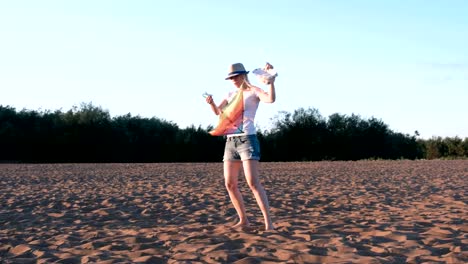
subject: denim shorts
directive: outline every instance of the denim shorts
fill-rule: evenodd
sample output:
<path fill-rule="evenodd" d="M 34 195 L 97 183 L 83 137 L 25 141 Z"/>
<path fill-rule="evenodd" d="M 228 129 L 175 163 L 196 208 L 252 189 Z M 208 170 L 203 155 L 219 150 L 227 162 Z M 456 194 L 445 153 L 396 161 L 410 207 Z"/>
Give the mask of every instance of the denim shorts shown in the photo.
<path fill-rule="evenodd" d="M 254 134 L 250 135 L 240 136 L 227 137 L 226 141 L 224 154 L 223 161 L 254 160 L 260 160 L 260 145 L 257 136 Z"/>

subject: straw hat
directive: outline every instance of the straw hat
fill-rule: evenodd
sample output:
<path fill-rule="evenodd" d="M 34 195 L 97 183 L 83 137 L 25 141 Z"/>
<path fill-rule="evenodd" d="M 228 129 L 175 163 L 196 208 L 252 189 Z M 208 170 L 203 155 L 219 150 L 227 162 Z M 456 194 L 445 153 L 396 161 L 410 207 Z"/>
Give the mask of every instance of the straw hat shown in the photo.
<path fill-rule="evenodd" d="M 226 80 L 230 79 L 232 77 L 243 74 L 248 74 L 249 72 L 250 71 L 246 71 L 242 63 L 236 63 L 231 65 L 230 65 L 229 69 L 229 73 L 227 77 L 224 79 Z"/>

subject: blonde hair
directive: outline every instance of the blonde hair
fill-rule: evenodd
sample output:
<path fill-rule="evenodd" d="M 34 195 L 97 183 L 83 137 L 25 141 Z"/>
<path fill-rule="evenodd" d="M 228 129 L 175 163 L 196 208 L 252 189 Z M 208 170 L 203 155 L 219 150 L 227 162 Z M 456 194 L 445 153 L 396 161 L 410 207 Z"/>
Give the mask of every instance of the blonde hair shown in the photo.
<path fill-rule="evenodd" d="M 241 83 L 240 88 L 246 90 L 254 87 L 250 82 L 248 78 L 248 75 L 247 74 L 243 74 L 244 78 L 243 79 L 242 85 Z M 245 87 L 246 86 L 248 87 Z"/>

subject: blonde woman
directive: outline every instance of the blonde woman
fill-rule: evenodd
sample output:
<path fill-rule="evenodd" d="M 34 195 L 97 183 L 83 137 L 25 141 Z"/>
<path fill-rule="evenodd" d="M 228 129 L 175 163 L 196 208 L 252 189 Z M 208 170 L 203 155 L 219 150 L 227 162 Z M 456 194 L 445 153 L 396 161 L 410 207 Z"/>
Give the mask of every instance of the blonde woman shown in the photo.
<path fill-rule="evenodd" d="M 233 227 L 238 227 L 249 226 L 249 221 L 247 217 L 242 195 L 238 187 L 238 177 L 242 168 L 244 173 L 246 180 L 255 198 L 264 218 L 265 230 L 273 230 L 274 228 L 270 215 L 269 204 L 266 192 L 259 178 L 260 145 L 256 133 L 254 122 L 257 109 L 260 102 L 268 103 L 272 103 L 276 101 L 275 84 L 275 78 L 273 77 L 266 82 L 268 87 L 267 92 L 253 85 L 249 82 L 247 74 L 250 72 L 246 70 L 241 62 L 230 65 L 228 75 L 225 80 L 230 80 L 235 87 L 235 91 L 231 92 L 223 99 L 219 105 L 216 105 L 211 95 L 207 96 L 206 100 L 215 114 L 220 116 L 220 122 L 217 128 L 209 133 L 213 135 L 221 136 L 222 135 L 226 137 L 225 149 L 223 159 L 223 165 L 225 184 L 232 203 L 239 217 L 239 222 Z M 267 63 L 264 70 L 274 69 L 272 65 Z M 236 107 L 235 103 L 236 101 L 240 102 Z"/>

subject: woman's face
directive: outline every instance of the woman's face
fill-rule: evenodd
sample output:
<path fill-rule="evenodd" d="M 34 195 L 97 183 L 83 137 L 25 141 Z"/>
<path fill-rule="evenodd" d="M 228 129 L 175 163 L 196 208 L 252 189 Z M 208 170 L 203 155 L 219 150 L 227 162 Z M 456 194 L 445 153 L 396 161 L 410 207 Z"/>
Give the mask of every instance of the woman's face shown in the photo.
<path fill-rule="evenodd" d="M 236 75 L 238 76 L 234 76 L 230 78 L 230 79 L 234 85 L 238 88 L 243 84 L 244 80 L 244 75 Z"/>

